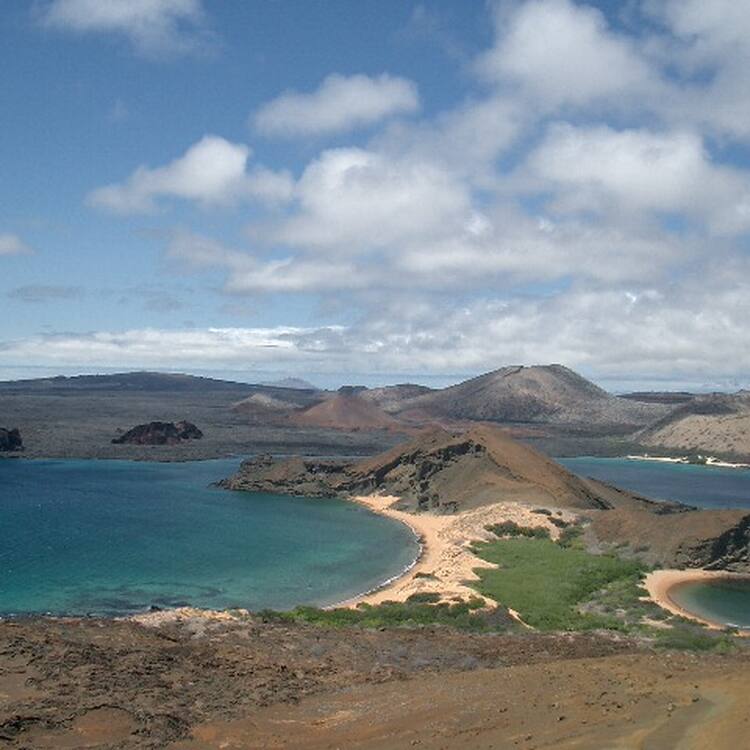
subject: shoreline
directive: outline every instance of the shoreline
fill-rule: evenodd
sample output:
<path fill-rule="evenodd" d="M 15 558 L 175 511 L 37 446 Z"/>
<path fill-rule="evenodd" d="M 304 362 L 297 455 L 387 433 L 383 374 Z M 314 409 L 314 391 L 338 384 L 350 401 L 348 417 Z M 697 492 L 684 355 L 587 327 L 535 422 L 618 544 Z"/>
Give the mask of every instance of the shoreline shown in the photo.
<path fill-rule="evenodd" d="M 750 464 L 746 463 L 733 463 L 719 459 L 714 456 L 699 456 L 704 460 L 692 460 L 687 456 L 678 457 L 658 456 L 653 456 L 648 454 L 638 455 L 631 454 L 624 457 L 626 460 L 678 464 L 680 465 L 701 466 L 712 468 L 723 468 L 741 470 L 745 470 L 750 469 Z"/>
<path fill-rule="evenodd" d="M 673 614 L 702 624 L 712 630 L 723 630 L 734 629 L 731 625 L 705 617 L 686 609 L 673 600 L 669 593 L 675 589 L 686 584 L 731 578 L 749 579 L 747 575 L 725 571 L 714 571 L 702 569 L 690 569 L 686 570 L 670 569 L 661 569 L 650 572 L 645 578 L 643 583 L 648 593 L 648 598 L 663 609 Z M 750 637 L 750 629 L 737 629 L 740 637 Z"/>

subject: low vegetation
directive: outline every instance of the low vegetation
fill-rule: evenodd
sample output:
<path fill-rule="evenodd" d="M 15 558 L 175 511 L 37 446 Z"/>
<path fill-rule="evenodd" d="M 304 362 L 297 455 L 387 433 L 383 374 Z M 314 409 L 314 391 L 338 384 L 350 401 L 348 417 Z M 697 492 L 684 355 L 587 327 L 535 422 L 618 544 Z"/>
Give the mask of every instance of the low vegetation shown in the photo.
<path fill-rule="evenodd" d="M 501 523 L 492 524 L 485 527 L 487 531 L 494 533 L 497 537 L 524 537 L 544 539 L 549 539 L 550 535 L 548 529 L 544 527 L 531 527 L 521 526 L 513 521 L 506 521 Z"/>
<path fill-rule="evenodd" d="M 387 602 L 377 605 L 361 604 L 355 608 L 322 609 L 304 606 L 285 612 L 265 610 L 258 614 L 267 621 L 297 623 L 301 622 L 330 627 L 358 626 L 363 628 L 416 627 L 443 625 L 459 629 L 480 632 L 505 630 L 513 626 L 513 622 L 504 609 L 484 610 L 484 600 L 479 597 L 471 597 L 468 601 L 436 602 L 437 594 L 415 594 L 405 602 Z"/>
<path fill-rule="evenodd" d="M 580 606 L 590 601 L 597 592 L 606 590 L 614 585 L 634 591 L 644 571 L 640 562 L 626 561 L 610 555 L 591 555 L 578 546 L 563 546 L 548 539 L 534 538 L 512 538 L 476 545 L 475 551 L 481 558 L 498 565 L 498 569 L 479 569 L 480 582 L 476 586 L 480 592 L 513 608 L 528 625 L 541 630 L 581 630 L 597 628 L 622 629 L 622 620 L 604 612 L 583 611 Z"/>

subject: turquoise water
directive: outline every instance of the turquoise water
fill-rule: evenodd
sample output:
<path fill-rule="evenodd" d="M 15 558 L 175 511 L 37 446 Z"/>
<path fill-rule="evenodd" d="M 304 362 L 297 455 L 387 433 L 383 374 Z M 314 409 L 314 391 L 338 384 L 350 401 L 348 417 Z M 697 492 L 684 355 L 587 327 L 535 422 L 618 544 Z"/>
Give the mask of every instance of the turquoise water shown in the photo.
<path fill-rule="evenodd" d="M 742 629 L 750 629 L 750 581 L 734 581 L 726 579 L 720 579 L 716 581 L 689 583 L 672 588 L 669 595 L 675 603 L 687 610 L 712 621 L 724 623 Z"/>
<path fill-rule="evenodd" d="M 4 460 L 0 462 L 0 614 L 28 613 L 125 614 L 155 606 L 168 607 L 186 604 L 208 608 L 290 608 L 298 604 L 330 604 L 370 589 L 406 568 L 417 554 L 417 543 L 408 528 L 346 501 L 231 492 L 208 486 L 236 470 L 238 459 L 173 464 L 83 460 Z"/>
<path fill-rule="evenodd" d="M 577 457 L 556 459 L 574 473 L 594 478 L 654 499 L 671 500 L 706 508 L 750 508 L 750 470 L 721 468 L 631 460 L 619 458 Z"/>

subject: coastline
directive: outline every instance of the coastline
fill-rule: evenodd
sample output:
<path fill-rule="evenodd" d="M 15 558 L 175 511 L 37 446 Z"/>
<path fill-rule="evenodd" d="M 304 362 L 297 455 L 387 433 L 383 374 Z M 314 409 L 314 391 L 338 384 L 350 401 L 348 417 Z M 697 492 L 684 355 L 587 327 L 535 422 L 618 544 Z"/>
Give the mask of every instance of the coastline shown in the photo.
<path fill-rule="evenodd" d="M 746 463 L 734 463 L 722 460 L 712 456 L 698 457 L 704 460 L 692 460 L 686 456 L 679 457 L 653 456 L 648 454 L 636 455 L 625 455 L 626 460 L 666 463 L 683 465 L 702 466 L 713 468 L 721 468 L 745 470 L 750 469 L 750 464 Z"/>
<path fill-rule="evenodd" d="M 689 583 L 737 577 L 747 578 L 747 576 L 724 571 L 711 571 L 703 569 L 690 569 L 686 570 L 670 569 L 663 569 L 650 572 L 644 579 L 644 585 L 651 601 L 672 614 L 700 623 L 712 630 L 725 630 L 731 627 L 725 623 L 703 617 L 678 605 L 670 595 L 674 589 Z M 740 630 L 738 634 L 742 637 L 750 637 L 750 631 Z"/>
<path fill-rule="evenodd" d="M 511 520 L 522 526 L 542 526 L 548 529 L 553 539 L 559 535 L 560 529 L 548 521 L 547 516 L 533 513 L 531 508 L 515 503 L 498 503 L 451 515 L 435 515 L 402 511 L 392 507 L 400 498 L 393 496 L 370 495 L 351 498 L 356 502 L 377 513 L 403 523 L 411 529 L 420 544 L 420 552 L 414 562 L 399 575 L 385 582 L 375 589 L 345 600 L 331 607 L 355 607 L 362 603 L 376 605 L 388 601 L 404 602 L 414 594 L 438 594 L 442 600 L 475 597 L 483 599 L 488 605 L 497 606 L 497 602 L 481 595 L 471 584 L 479 579 L 475 572 L 478 568 L 492 568 L 496 566 L 472 554 L 471 545 L 476 542 L 495 540 L 495 536 L 486 530 L 485 526 Z M 572 511 L 560 510 L 560 517 L 572 521 L 576 516 Z"/>

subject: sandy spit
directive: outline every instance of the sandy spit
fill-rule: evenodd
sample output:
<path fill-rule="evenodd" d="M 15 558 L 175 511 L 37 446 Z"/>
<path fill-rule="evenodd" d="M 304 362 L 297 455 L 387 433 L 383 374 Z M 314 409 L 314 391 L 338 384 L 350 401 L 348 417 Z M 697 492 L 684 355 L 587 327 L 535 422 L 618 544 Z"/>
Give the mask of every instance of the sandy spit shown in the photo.
<path fill-rule="evenodd" d="M 550 522 L 547 516 L 532 512 L 532 508 L 516 503 L 496 503 L 454 515 L 434 515 L 427 513 L 410 513 L 393 508 L 399 497 L 372 495 L 355 497 L 355 501 L 375 512 L 401 522 L 410 527 L 421 543 L 421 554 L 414 564 L 400 576 L 376 590 L 343 602 L 337 606 L 355 606 L 361 603 L 374 605 L 387 601 L 404 601 L 414 593 L 438 593 L 444 601 L 457 597 L 465 599 L 479 594 L 469 583 L 479 580 L 474 569 L 495 567 L 472 553 L 470 548 L 473 542 L 497 539 L 484 528 L 488 525 L 511 520 L 522 526 L 544 527 L 548 529 L 552 538 L 559 536 L 560 529 Z M 557 518 L 573 522 L 575 514 L 566 510 L 555 511 Z M 484 596 L 489 605 L 499 604 Z"/>

